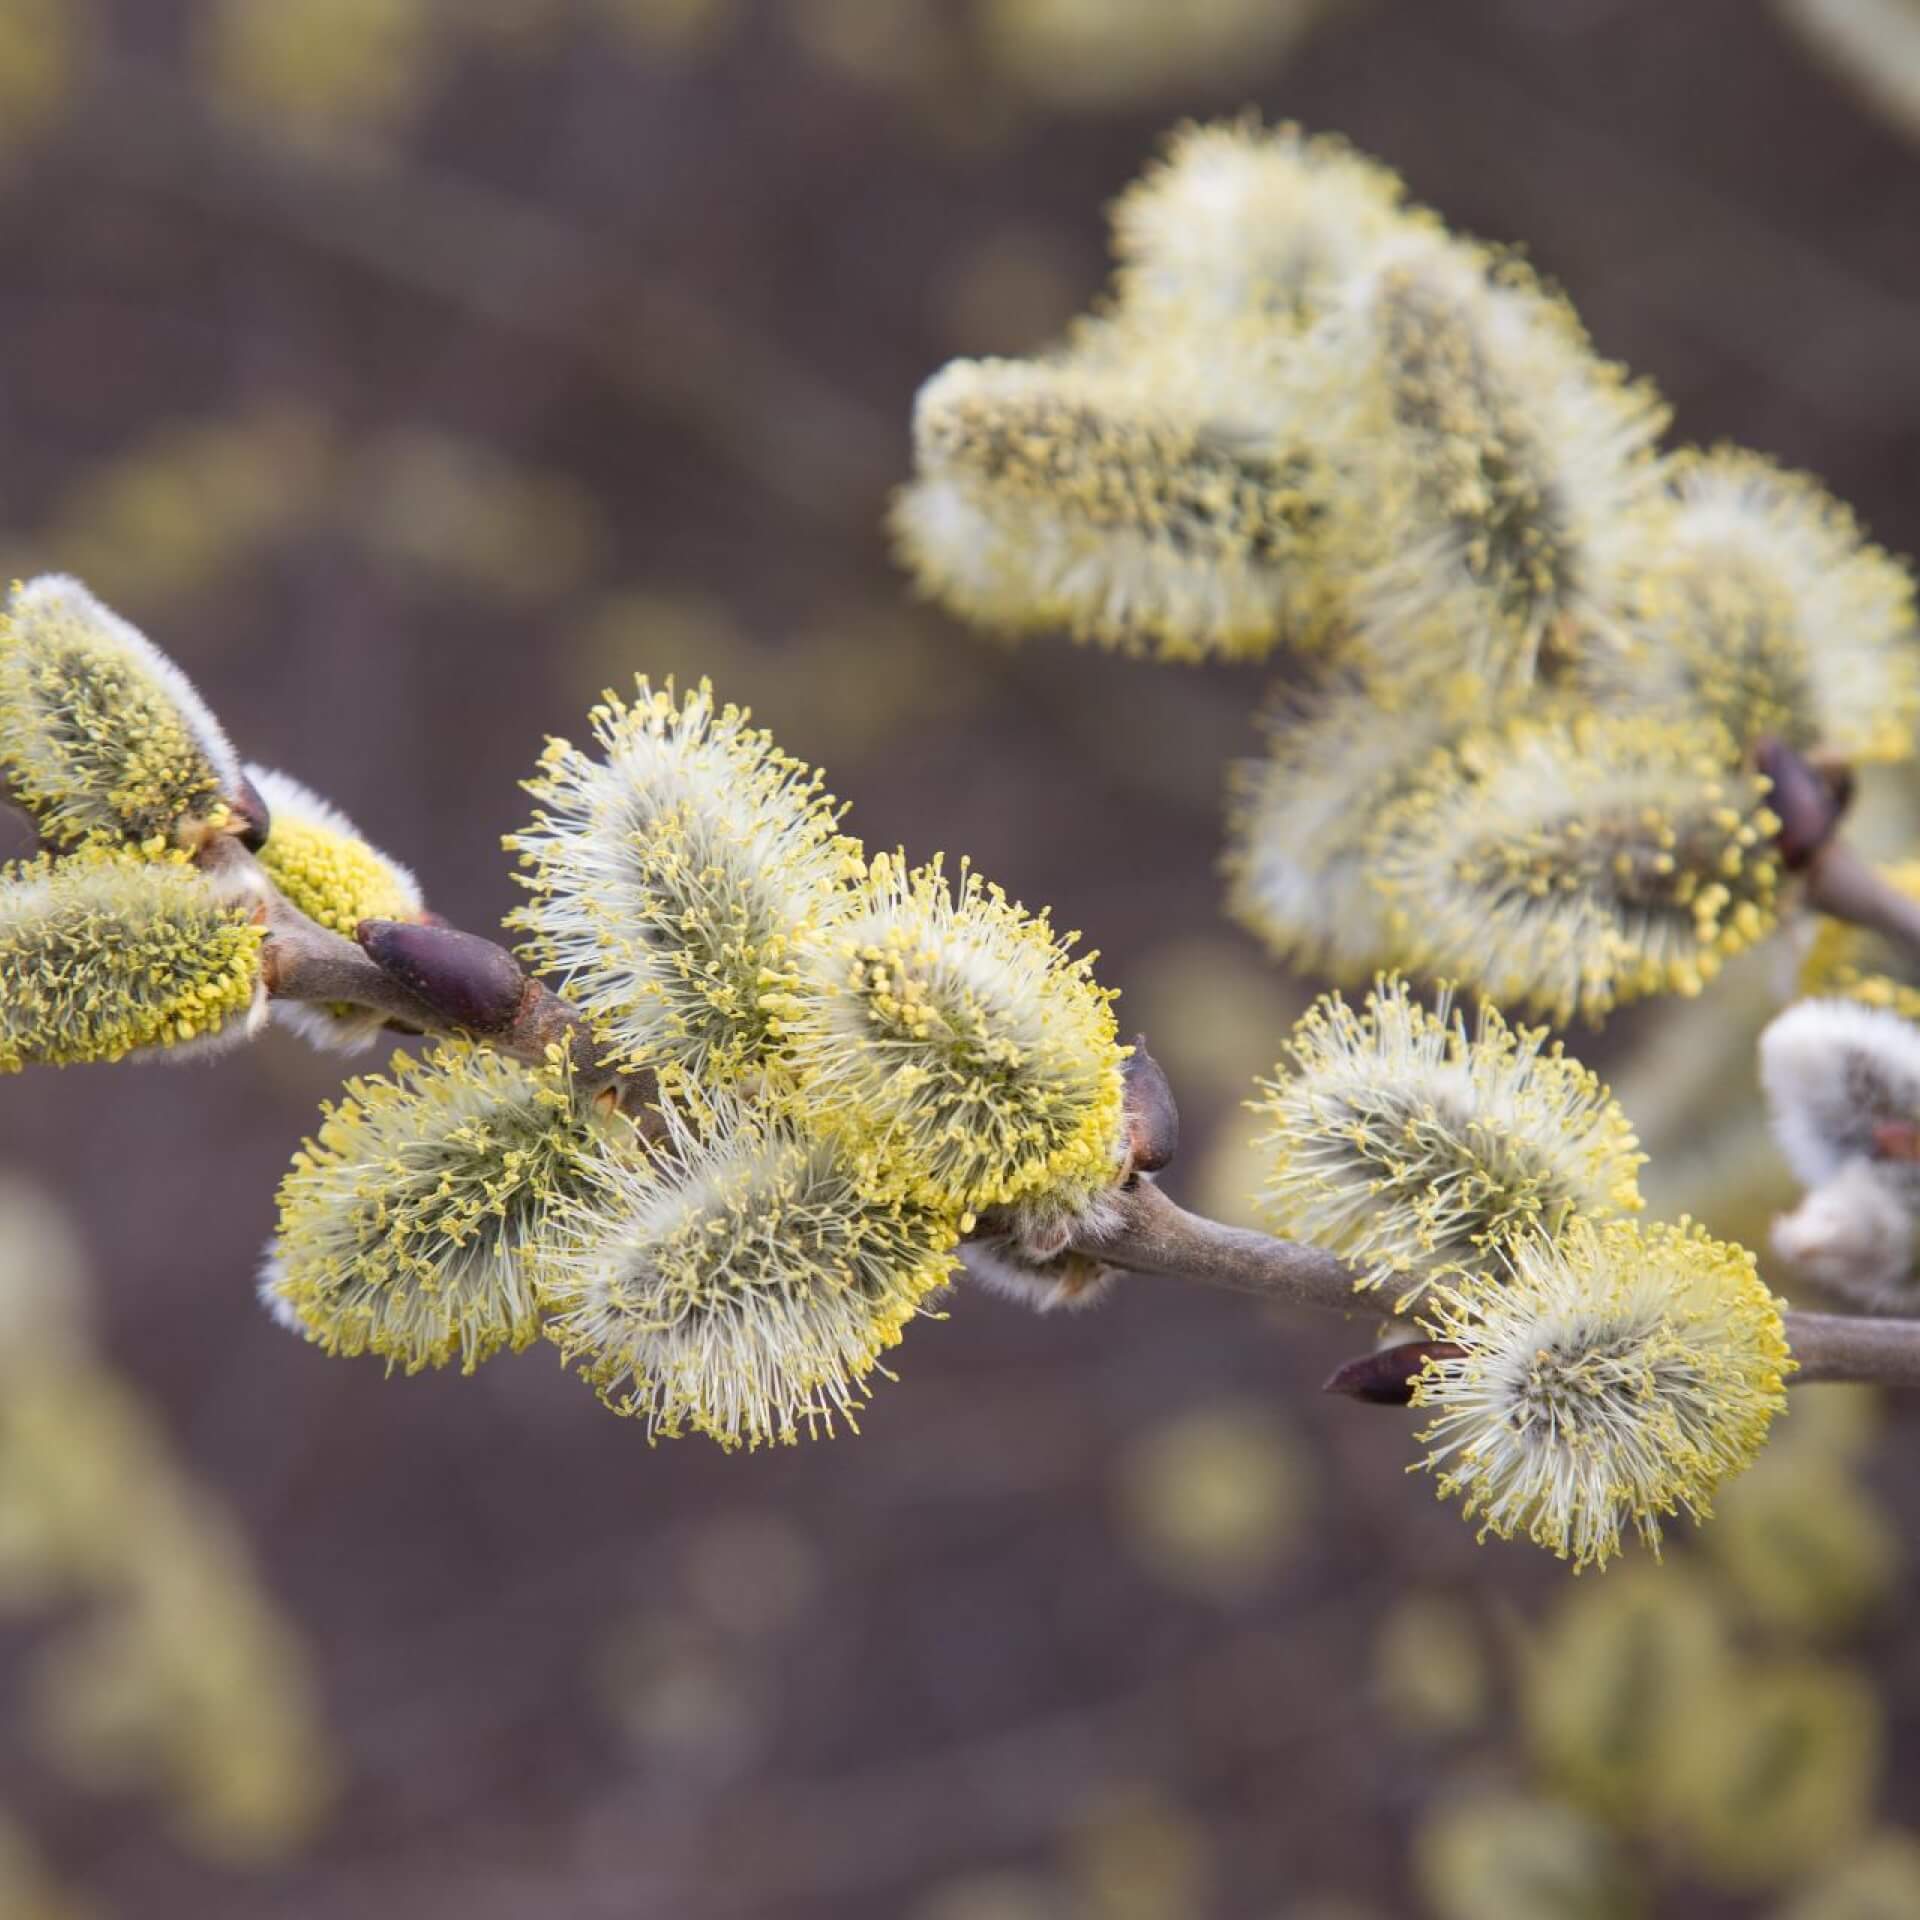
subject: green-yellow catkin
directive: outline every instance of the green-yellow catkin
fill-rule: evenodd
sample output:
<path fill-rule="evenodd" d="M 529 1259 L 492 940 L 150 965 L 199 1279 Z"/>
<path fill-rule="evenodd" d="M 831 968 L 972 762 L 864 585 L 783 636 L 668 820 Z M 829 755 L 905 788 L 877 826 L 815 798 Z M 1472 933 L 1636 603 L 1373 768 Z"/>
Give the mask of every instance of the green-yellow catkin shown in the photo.
<path fill-rule="evenodd" d="M 1783 1884 L 1844 1857 L 1873 1814 L 1885 1740 L 1877 1704 L 1864 1674 L 1836 1664 L 1795 1659 L 1753 1664 L 1726 1691 L 1679 1797 L 1676 1812 L 1693 1874 L 1731 1892 Z"/>
<path fill-rule="evenodd" d="M 859 849 L 837 832 L 837 810 L 816 775 L 750 726 L 745 710 L 716 704 L 707 683 L 682 697 L 640 679 L 632 705 L 610 694 L 592 715 L 601 758 L 551 740 L 529 789 L 541 805 L 532 825 L 506 841 L 520 854 L 531 899 L 508 922 L 526 931 L 528 957 L 555 972 L 621 1064 L 660 1071 L 684 1098 L 778 1068 L 769 1001 L 795 984 L 809 947 L 852 910 Z"/>
<path fill-rule="evenodd" d="M 851 1425 L 882 1357 L 948 1276 L 959 1231 L 954 1214 L 873 1194 L 854 1158 L 835 1142 L 810 1136 L 780 1109 L 745 1107 L 721 1097 L 709 1101 L 704 1137 L 666 1107 L 664 1136 L 646 1154 L 600 1160 L 589 1187 L 563 1209 L 546 1272 L 548 1335 L 613 1409 L 644 1420 L 651 1437 L 699 1431 L 726 1447 L 790 1441 Z"/>
<path fill-rule="evenodd" d="M 1850 511 L 1806 476 L 1792 473 L 1759 455 L 1731 447 L 1679 454 L 1663 464 L 1669 509 L 1636 535 L 1627 530 L 1632 584 L 1623 598 L 1624 644 L 1591 651 L 1584 676 L 1593 698 L 1608 706 L 1670 712 L 1695 706 L 1720 721 L 1743 747 L 1772 736 L 1803 752 L 1825 752 L 1857 763 L 1910 757 L 1920 710 L 1920 636 L 1915 629 L 1912 579 L 1904 566 L 1867 542 Z"/>
<path fill-rule="evenodd" d="M 336 1354 L 377 1354 L 410 1373 L 458 1359 L 467 1372 L 503 1348 L 523 1349 L 538 1335 L 541 1315 L 538 1272 L 557 1207 L 579 1195 L 599 1160 L 623 1150 L 617 1120 L 601 1121 L 573 1089 L 563 1057 L 537 1069 L 469 1043 L 446 1043 L 422 1059 L 396 1055 L 391 1076 L 353 1079 L 295 1158 L 280 1187 L 278 1231 L 260 1279 L 261 1300 L 276 1318 Z"/>
<path fill-rule="evenodd" d="M 1894 1594 L 1901 1566 L 1900 1540 L 1884 1510 L 1857 1474 L 1803 1445 L 1777 1444 L 1766 1449 L 1751 1471 L 1728 1489 L 1706 1540 L 1750 1614 L 1774 1629 L 1806 1636 L 1837 1636 L 1855 1629 Z"/>
<path fill-rule="evenodd" d="M 1649 510 L 1656 474 L 1648 455 L 1666 416 L 1653 392 L 1594 355 L 1570 306 L 1519 268 L 1464 244 L 1424 237 L 1391 253 L 1356 292 L 1350 312 L 1329 322 L 1305 349 L 1316 380 L 1337 396 L 1326 427 L 1355 478 L 1347 512 L 1365 518 L 1375 557 L 1358 573 L 1349 595 L 1360 647 L 1387 670 L 1430 682 L 1461 675 L 1498 687 L 1563 670 L 1611 622 L 1619 527 Z"/>
<path fill-rule="evenodd" d="M 408 869 L 367 842 L 338 809 L 287 774 L 250 764 L 245 773 L 270 812 L 270 831 L 258 857 L 269 878 L 289 903 L 320 925 L 351 939 L 362 920 L 419 921 L 426 909 L 417 881 Z M 274 1004 L 275 1018 L 318 1049 L 359 1053 L 376 1043 L 385 1027 L 382 1014 L 346 1003 L 310 1004 L 284 999 Z"/>
<path fill-rule="evenodd" d="M 823 945 L 821 960 L 780 1004 L 780 1020 L 809 1124 L 844 1142 L 879 1191 L 906 1194 L 935 1209 L 966 1213 L 1013 1204 L 1071 1210 L 1092 1203 L 1114 1177 L 1121 1156 L 1122 1062 L 1109 993 L 1094 981 L 1091 955 L 1075 959 L 1045 915 L 1031 915 L 968 867 L 951 887 L 939 861 L 915 870 L 885 854 L 874 861 L 861 910 Z"/>
<path fill-rule="evenodd" d="M 1443 1348 L 1414 1383 L 1413 1404 L 1435 1411 L 1419 1438 L 1428 1450 L 1419 1463 L 1486 1533 L 1505 1538 L 1521 1533 L 1578 1567 L 1606 1564 L 1630 1525 L 1657 1554 L 1664 1519 L 1682 1511 L 1705 1519 L 1715 1490 L 1752 1462 L 1785 1400 L 1784 1377 L 1791 1368 L 1779 1302 L 1768 1292 L 1746 1250 L 1714 1241 L 1687 1224 L 1648 1228 L 1575 1219 L 1556 1239 L 1520 1239 L 1497 1271 L 1431 1287 L 1420 1324 Z"/>
<path fill-rule="evenodd" d="M 1730 1633 L 1712 1584 L 1689 1564 L 1655 1567 L 1644 1563 L 1623 1567 L 1599 1583 L 1581 1583 L 1560 1594 L 1539 1633 L 1525 1645 L 1518 1672 L 1521 1718 L 1533 1755 L 1552 1784 L 1617 1827 L 1644 1832 L 1670 1821 L 1676 1800 L 1701 1764 L 1701 1745 L 1735 1678 Z"/>
<path fill-rule="evenodd" d="M 1373 878 L 1369 848 L 1374 823 L 1384 806 L 1404 792 L 1438 746 L 1463 729 L 1443 701 L 1392 702 L 1380 681 L 1341 672 L 1308 689 L 1283 691 L 1267 719 L 1268 749 L 1261 759 L 1237 764 L 1230 780 L 1229 839 L 1225 861 L 1229 911 L 1289 966 L 1345 982 L 1357 982 L 1393 965 L 1397 957 L 1386 900 Z"/>
<path fill-rule="evenodd" d="M 1339 1254 L 1356 1267 L 1360 1285 L 1395 1289 L 1406 1305 L 1438 1276 L 1486 1268 L 1523 1234 L 1558 1235 L 1573 1218 L 1606 1219 L 1639 1209 L 1636 1172 L 1643 1159 L 1629 1120 L 1594 1074 L 1549 1041 L 1544 1029 L 1510 1028 L 1493 1007 L 1483 1005 L 1472 1030 L 1444 992 L 1430 1013 L 1400 980 L 1380 981 L 1358 1012 L 1335 993 L 1317 1002 L 1296 1026 L 1284 1059 L 1253 1108 L 1271 1124 L 1258 1143 L 1266 1161 L 1261 1206 L 1278 1231 Z"/>
<path fill-rule="evenodd" d="M 0 869 L 0 1073 L 36 1064 L 66 1065 L 115 1060 L 146 1051 L 206 1051 L 250 1036 L 266 1013 L 260 954 L 264 932 L 249 898 L 236 898 L 175 857 L 151 860 L 127 851 L 95 846 L 57 862 L 44 857 Z"/>
<path fill-rule="evenodd" d="M 1607 1829 L 1572 1806 L 1544 1797 L 1484 1791 L 1444 1801 L 1428 1814 L 1413 1840 L 1414 1872 L 1427 1910 L 1438 1920 L 1630 1920 L 1644 1909 L 1624 1852 Z"/>
<path fill-rule="evenodd" d="M 419 920 L 425 908 L 418 883 L 409 870 L 367 842 L 350 820 L 329 802 L 287 774 L 250 764 L 246 774 L 269 809 L 272 825 L 258 856 L 279 891 L 298 909 L 325 928 L 350 937 L 363 919 Z"/>
<path fill-rule="evenodd" d="M 1065 628 L 1075 638 L 1172 660 L 1262 657 L 1283 641 L 1309 643 L 1324 632 L 1330 611 L 1313 555 L 1322 517 L 1313 462 L 1282 432 L 1183 404 L 1175 382 L 1144 379 L 1131 367 L 1106 369 L 1061 362 L 957 361 L 926 383 L 915 405 L 916 480 L 895 500 L 892 521 L 901 556 L 926 592 L 972 622 L 1011 633 Z"/>
<path fill-rule="evenodd" d="M 1115 207 L 1115 295 L 1050 358 L 954 362 L 925 385 L 915 411 L 916 477 L 894 508 L 900 552 L 925 589 L 968 620 L 1009 632 L 1063 626 L 1077 637 L 1169 659 L 1262 656 L 1279 644 L 1339 644 L 1402 686 L 1452 703 L 1561 671 L 1616 622 L 1623 527 L 1658 509 L 1658 475 L 1649 453 L 1666 419 L 1656 395 L 1595 355 L 1569 305 L 1514 261 L 1449 236 L 1433 214 L 1405 205 L 1393 175 L 1334 141 L 1245 121 L 1180 130 L 1166 155 Z"/>
<path fill-rule="evenodd" d="M 43 576 L 14 588 L 0 623 L 0 789 L 30 813 L 45 841 L 65 849 L 91 844 L 135 846 L 154 854 L 198 842 L 227 824 L 239 784 L 238 760 L 217 722 L 181 671 L 142 635 L 69 577 Z"/>
<path fill-rule="evenodd" d="M 1595 1020 L 1620 1002 L 1657 993 L 1697 994 L 1728 957 L 1759 940 L 1774 924 L 1780 869 L 1771 843 L 1780 823 L 1764 804 L 1767 782 L 1740 768 L 1729 737 L 1707 722 L 1665 722 L 1650 716 L 1548 712 L 1513 720 L 1434 754 L 1405 795 L 1382 811 L 1372 839 L 1375 871 L 1409 964 L 1469 984 L 1502 1004 L 1526 1004 L 1562 1023 L 1579 1014 Z"/>

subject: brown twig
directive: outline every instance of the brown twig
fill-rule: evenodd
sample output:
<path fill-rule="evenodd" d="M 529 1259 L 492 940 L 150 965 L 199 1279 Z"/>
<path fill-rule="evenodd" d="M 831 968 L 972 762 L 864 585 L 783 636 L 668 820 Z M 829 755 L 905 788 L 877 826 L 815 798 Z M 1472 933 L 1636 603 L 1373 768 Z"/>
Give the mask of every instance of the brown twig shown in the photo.
<path fill-rule="evenodd" d="M 1136 1180 L 1118 1195 L 1119 1221 L 1106 1232 L 1075 1239 L 1074 1250 L 1107 1266 L 1134 1273 L 1157 1274 L 1290 1304 L 1349 1313 L 1387 1314 L 1392 1309 L 1383 1297 L 1357 1295 L 1354 1270 L 1332 1253 L 1226 1225 L 1184 1210 L 1148 1180 Z"/>
<path fill-rule="evenodd" d="M 1920 1321 L 1793 1311 L 1785 1315 L 1788 1343 L 1800 1369 L 1791 1377 L 1792 1383 L 1849 1382 L 1911 1389 L 1920 1387 Z"/>
<path fill-rule="evenodd" d="M 365 1008 L 406 1032 L 466 1035 L 529 1064 L 539 1064 L 557 1044 L 571 1055 L 578 1085 L 589 1094 L 611 1092 L 623 1108 L 638 1116 L 653 1104 L 658 1087 L 652 1074 L 626 1072 L 608 1062 L 578 1011 L 545 984 L 527 975 L 505 947 L 453 928 L 364 921 L 357 941 L 323 927 L 287 900 L 254 855 L 232 835 L 218 835 L 200 849 L 199 865 L 262 900 L 267 929 L 261 971 L 270 999 L 324 1006 L 345 1005 Z"/>
<path fill-rule="evenodd" d="M 1121 1221 L 1106 1232 L 1074 1241 L 1074 1250 L 1111 1267 L 1255 1295 L 1284 1304 L 1387 1318 L 1396 1317 L 1393 1301 L 1385 1295 L 1356 1293 L 1354 1271 L 1331 1253 L 1226 1225 L 1182 1209 L 1152 1184 L 1140 1180 L 1121 1196 Z M 1794 1384 L 1841 1381 L 1920 1389 L 1920 1322 L 1791 1311 L 1784 1316 L 1789 1347 L 1799 1367 L 1789 1380 Z M 1394 1396 L 1369 1390 L 1354 1397 L 1385 1403 Z M 1342 1368 L 1335 1391 L 1351 1391 Z"/>
<path fill-rule="evenodd" d="M 1806 866 L 1803 883 L 1805 903 L 1819 913 L 1877 932 L 1920 958 L 1920 902 L 1901 892 L 1842 840 L 1829 841 Z"/>

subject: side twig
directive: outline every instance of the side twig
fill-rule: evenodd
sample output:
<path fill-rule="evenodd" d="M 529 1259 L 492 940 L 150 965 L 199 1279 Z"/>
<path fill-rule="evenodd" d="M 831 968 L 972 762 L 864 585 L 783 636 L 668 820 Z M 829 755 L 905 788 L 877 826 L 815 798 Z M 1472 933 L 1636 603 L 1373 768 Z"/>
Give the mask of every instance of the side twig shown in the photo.
<path fill-rule="evenodd" d="M 1255 1295 L 1288 1305 L 1399 1319 L 1389 1296 L 1356 1292 L 1353 1269 L 1328 1252 L 1226 1225 L 1184 1210 L 1148 1182 L 1140 1181 L 1120 1196 L 1120 1219 L 1105 1233 L 1075 1241 L 1075 1250 L 1111 1267 Z M 1798 1365 L 1792 1384 L 1841 1381 L 1920 1390 L 1920 1322 L 1791 1311 L 1784 1316 L 1789 1347 Z M 1344 1381 L 1345 1368 L 1329 1386 L 1375 1402 L 1405 1397 L 1387 1393 L 1370 1369 L 1357 1386 Z"/>
<path fill-rule="evenodd" d="M 1294 1305 L 1353 1314 L 1389 1315 L 1392 1305 L 1385 1297 L 1357 1294 L 1354 1270 L 1330 1252 L 1226 1225 L 1184 1210 L 1148 1180 L 1137 1180 L 1117 1196 L 1119 1222 L 1104 1233 L 1074 1241 L 1074 1250 L 1107 1266 L 1131 1272 L 1160 1275 Z"/>
<path fill-rule="evenodd" d="M 1894 1388 L 1920 1389 L 1920 1322 L 1796 1311 L 1786 1314 L 1787 1341 L 1799 1367 L 1791 1383 L 1848 1382 L 1876 1384 Z"/>
<path fill-rule="evenodd" d="M 1887 882 L 1878 871 L 1843 841 L 1829 841 L 1812 859 L 1804 873 L 1804 897 L 1807 905 L 1819 913 L 1877 932 L 1920 959 L 1920 903 Z"/>
<path fill-rule="evenodd" d="M 587 1024 L 569 1002 L 523 970 L 511 953 L 492 941 L 445 926 L 362 921 L 355 941 L 318 924 L 284 897 L 260 862 L 236 837 L 224 835 L 213 838 L 199 855 L 201 865 L 261 900 L 268 934 L 262 958 L 263 977 L 271 999 L 324 1006 L 345 1005 L 367 1009 L 405 1033 L 464 1034 L 530 1064 L 541 1063 L 555 1044 L 570 1052 L 578 1083 L 588 1094 L 609 1094 L 637 1117 L 653 1103 L 658 1088 L 652 1074 L 624 1072 L 606 1061 Z"/>

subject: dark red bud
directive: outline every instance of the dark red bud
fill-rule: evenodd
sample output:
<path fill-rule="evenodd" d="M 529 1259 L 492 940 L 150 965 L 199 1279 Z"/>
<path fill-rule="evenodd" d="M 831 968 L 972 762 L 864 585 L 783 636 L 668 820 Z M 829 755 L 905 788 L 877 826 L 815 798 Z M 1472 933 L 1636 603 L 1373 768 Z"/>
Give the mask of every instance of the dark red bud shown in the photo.
<path fill-rule="evenodd" d="M 1755 746 L 1755 765 L 1772 785 L 1767 804 L 1782 822 L 1776 841 L 1783 863 L 1790 871 L 1802 870 L 1834 835 L 1852 792 L 1851 770 L 1839 765 L 1817 767 L 1778 738 L 1764 738 Z"/>
<path fill-rule="evenodd" d="M 1323 1392 L 1342 1394 L 1368 1403 L 1404 1406 L 1410 1401 L 1413 1384 L 1429 1360 L 1459 1358 L 1465 1351 L 1455 1343 L 1428 1341 L 1415 1341 L 1378 1349 L 1344 1364 L 1324 1383 Z"/>
<path fill-rule="evenodd" d="M 1881 1160 L 1920 1162 L 1920 1127 L 1911 1121 L 1886 1120 L 1876 1123 L 1872 1130 L 1874 1157 Z"/>
<path fill-rule="evenodd" d="M 1137 1035 L 1124 1067 L 1126 1124 L 1132 1170 L 1142 1172 L 1158 1172 L 1170 1164 L 1177 1149 L 1179 1134 L 1178 1110 L 1167 1077 L 1146 1048 L 1144 1035 Z"/>
<path fill-rule="evenodd" d="M 516 959 L 500 945 L 460 929 L 386 920 L 364 920 L 355 931 L 360 945 L 386 974 L 409 989 L 452 1025 L 478 1033 L 498 1033 L 512 1025 L 520 1011 L 527 986 L 526 976 Z"/>
<path fill-rule="evenodd" d="M 271 814 L 267 803 L 249 778 L 241 773 L 234 792 L 228 796 L 228 804 L 238 824 L 236 836 L 249 851 L 258 853 L 266 843 L 271 829 Z"/>

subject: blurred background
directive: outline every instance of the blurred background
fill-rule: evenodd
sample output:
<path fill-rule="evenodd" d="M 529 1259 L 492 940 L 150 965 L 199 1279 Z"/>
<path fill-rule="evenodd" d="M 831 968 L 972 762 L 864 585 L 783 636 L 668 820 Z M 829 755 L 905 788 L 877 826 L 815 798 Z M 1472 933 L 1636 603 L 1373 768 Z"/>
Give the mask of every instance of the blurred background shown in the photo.
<path fill-rule="evenodd" d="M 0 0 L 0 556 L 14 572 L 73 569 L 183 661 L 248 753 L 324 789 L 460 923 L 490 929 L 516 897 L 501 852 L 541 741 L 633 673 L 707 675 L 828 776 L 869 843 L 969 855 L 1013 893 L 1081 930 L 1175 1082 L 1189 1127 L 1172 1191 L 1233 1218 L 1247 1215 L 1246 1097 L 1309 995 L 1224 922 L 1216 870 L 1225 765 L 1257 748 L 1258 676 L 1141 666 L 1051 643 L 1005 651 L 910 603 L 880 529 L 917 384 L 946 357 L 1042 345 L 1102 284 L 1103 210 L 1176 119 L 1248 108 L 1348 133 L 1460 228 L 1523 244 L 1573 295 L 1602 348 L 1665 387 L 1681 438 L 1734 437 L 1819 472 L 1894 549 L 1920 547 L 1920 5 L 1718 0 Z M 1604 1920 L 1634 1914 L 1897 1920 L 1920 1912 L 1920 1651 L 1911 1634 L 1920 1411 L 1813 1389 L 1698 1543 L 1578 1584 L 1529 1546 L 1485 1546 L 1405 1474 L 1409 1421 L 1316 1394 L 1369 1333 L 1134 1281 L 1098 1314 L 1040 1320 L 970 1289 L 912 1331 L 857 1438 L 732 1459 L 697 1441 L 651 1449 L 539 1351 L 460 1377 L 391 1380 L 280 1335 L 251 1298 L 278 1172 L 341 1075 L 286 1037 L 215 1065 L 29 1076 L 0 1097 L 0 1915 L 432 1920 Z M 1574 1043 L 1609 1071 L 1654 1154 L 1649 1200 L 1759 1244 L 1786 1187 L 1759 1128 L 1750 1053 L 1781 963 L 1761 954 L 1703 1006 L 1649 1010 Z M 1862 833 L 1887 854 L 1920 840 L 1920 788 L 1894 779 L 1870 796 Z"/>

